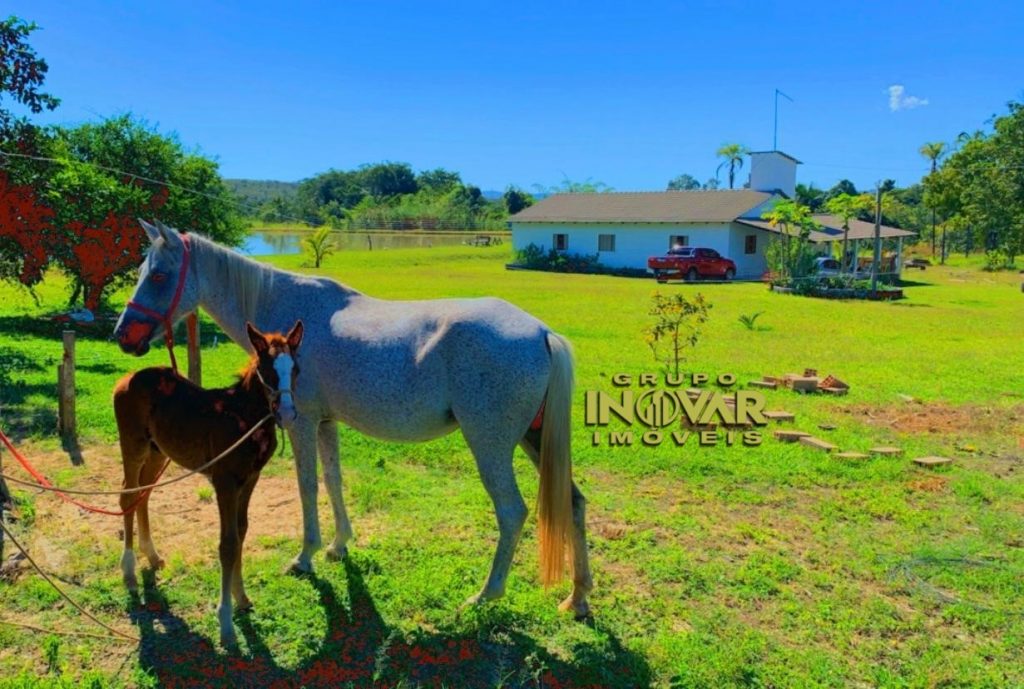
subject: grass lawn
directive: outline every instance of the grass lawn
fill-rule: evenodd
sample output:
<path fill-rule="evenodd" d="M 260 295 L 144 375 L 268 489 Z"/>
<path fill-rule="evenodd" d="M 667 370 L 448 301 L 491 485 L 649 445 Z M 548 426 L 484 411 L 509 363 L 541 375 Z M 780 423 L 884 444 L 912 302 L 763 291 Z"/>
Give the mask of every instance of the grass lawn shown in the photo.
<path fill-rule="evenodd" d="M 801 396 L 784 390 L 767 392 L 770 407 L 796 413 L 795 427 L 816 433 L 848 451 L 897 444 L 905 456 L 852 462 L 767 437 L 760 447 L 593 446 L 583 419 L 583 390 L 612 390 L 611 375 L 658 371 L 642 336 L 654 282 L 646 280 L 504 270 L 511 248 L 505 246 L 338 252 L 318 271 L 302 268 L 300 255 L 268 259 L 281 267 L 329 275 L 376 296 L 398 299 L 499 295 L 539 317 L 575 344 L 578 385 L 574 430 L 575 474 L 588 498 L 588 525 L 596 584 L 593 621 L 578 624 L 555 611 L 568 584 L 546 591 L 538 586 L 534 518 L 527 523 L 503 601 L 458 615 L 456 609 L 484 581 L 497 535 L 491 506 L 459 434 L 421 445 L 386 444 L 342 429 L 345 492 L 357 537 L 349 561 L 339 565 L 317 558 L 317 576 L 303 579 L 280 574 L 299 548 L 300 526 L 291 460 L 275 457 L 256 492 L 245 577 L 256 611 L 238 621 L 243 653 L 231 657 L 216 646 L 216 508 L 198 477 L 153 498 L 155 539 L 169 565 L 148 580 L 141 599 L 130 598 L 119 580 L 119 518 L 85 516 L 45 495 L 17 490 L 16 531 L 74 597 L 110 624 L 139 631 L 141 644 L 116 644 L 86 637 L 48 635 L 0 624 L 0 685 L 287 686 L 603 687 L 1024 686 L 1024 361 L 1020 275 L 984 273 L 975 259 L 909 273 L 903 302 L 839 302 L 773 294 L 760 284 L 667 285 L 661 291 L 702 291 L 714 308 L 686 370 L 751 378 L 812 368 L 850 384 L 848 397 Z M 168 360 L 158 348 L 141 361 L 120 354 L 104 326 L 78 340 L 78 415 L 85 462 L 72 467 L 53 434 L 60 326 L 43 317 L 61 308 L 67 291 L 56 274 L 39 289 L 40 305 L 16 288 L 0 285 L 0 424 L 59 484 L 116 487 L 120 467 L 109 391 L 122 373 Z M 14 581 L 0 580 L 0 619 L 49 629 L 96 632 L 24 567 Z M 224 386 L 245 361 L 244 353 L 204 321 L 204 383 Z M 516 468 L 528 505 L 536 497 L 536 472 L 521 455 Z M 908 458 L 929 454 L 954 457 L 953 466 L 931 470 L 915 467 Z M 761 311 L 756 330 L 748 330 L 737 318 Z M 321 523 L 327 527 L 329 510 L 321 495 Z M 5 454 L 4 471 L 18 474 Z"/>

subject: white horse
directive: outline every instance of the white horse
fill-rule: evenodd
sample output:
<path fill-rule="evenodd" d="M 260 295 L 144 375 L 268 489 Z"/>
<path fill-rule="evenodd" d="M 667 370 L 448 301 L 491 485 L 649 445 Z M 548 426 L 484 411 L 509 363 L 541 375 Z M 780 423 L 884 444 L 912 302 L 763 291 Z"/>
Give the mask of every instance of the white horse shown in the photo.
<path fill-rule="evenodd" d="M 301 372 L 295 379 L 294 409 L 283 399 L 277 413 L 293 443 L 303 514 L 303 548 L 291 565 L 294 571 L 312 571 L 312 556 L 321 546 L 316 497 L 318 447 L 335 523 L 335 537 L 326 554 L 330 560 L 344 557 L 352 531 L 342 497 L 337 424 L 339 420 L 368 435 L 392 441 L 426 441 L 460 429 L 476 461 L 479 473 L 495 509 L 500 537 L 484 588 L 466 603 L 479 603 L 503 596 L 510 564 L 528 512 L 513 473 L 513 452 L 518 443 L 539 469 L 538 523 L 542 582 L 547 585 L 562 578 L 567 548 L 574 588 L 560 606 L 581 618 L 589 614 L 587 596 L 592 588 L 585 533 L 585 499 L 571 479 L 570 421 L 573 362 L 569 343 L 535 318 L 507 302 L 493 298 L 408 301 L 388 301 L 370 297 L 332 280 L 290 273 L 251 260 L 201 237 L 142 222 L 152 245 L 140 269 L 137 286 L 114 331 L 122 350 L 140 356 L 183 315 L 202 306 L 233 341 L 251 351 L 246 321 L 265 331 L 282 331 L 301 319 L 305 325 L 304 344 L 296 362 Z"/>

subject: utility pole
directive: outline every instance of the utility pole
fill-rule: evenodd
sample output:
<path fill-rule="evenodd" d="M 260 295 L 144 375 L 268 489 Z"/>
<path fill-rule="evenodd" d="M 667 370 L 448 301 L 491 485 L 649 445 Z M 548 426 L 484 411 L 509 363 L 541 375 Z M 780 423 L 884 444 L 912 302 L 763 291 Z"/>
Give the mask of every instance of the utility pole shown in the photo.
<path fill-rule="evenodd" d="M 880 234 L 882 207 L 882 182 L 879 181 L 876 185 L 876 200 L 874 234 L 874 251 L 872 265 L 871 290 L 873 295 L 877 294 L 877 288 L 878 274 L 881 257 L 881 238 Z"/>
<path fill-rule="evenodd" d="M 776 88 L 775 90 L 774 103 L 774 118 L 773 141 L 773 150 L 778 151 L 777 141 L 778 119 L 778 98 L 780 94 L 790 102 L 794 102 L 792 98 L 787 95 Z"/>

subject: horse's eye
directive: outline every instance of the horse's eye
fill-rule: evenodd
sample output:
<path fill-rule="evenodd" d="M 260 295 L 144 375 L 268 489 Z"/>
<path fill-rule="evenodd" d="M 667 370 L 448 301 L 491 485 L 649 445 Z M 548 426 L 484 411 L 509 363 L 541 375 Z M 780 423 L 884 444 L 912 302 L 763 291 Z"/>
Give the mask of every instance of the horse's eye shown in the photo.
<path fill-rule="evenodd" d="M 165 273 L 153 272 L 150 277 L 151 280 L 156 283 L 161 283 L 165 281 L 167 277 Z"/>

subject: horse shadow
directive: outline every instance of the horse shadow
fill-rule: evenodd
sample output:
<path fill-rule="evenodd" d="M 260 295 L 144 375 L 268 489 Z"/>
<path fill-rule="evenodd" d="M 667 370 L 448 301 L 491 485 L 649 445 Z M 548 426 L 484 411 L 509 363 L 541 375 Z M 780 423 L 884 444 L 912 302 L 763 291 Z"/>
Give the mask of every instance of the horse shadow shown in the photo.
<path fill-rule="evenodd" d="M 139 666 L 164 687 L 210 686 L 295 688 L 338 687 L 456 686 L 469 688 L 524 687 L 551 689 L 594 688 L 622 689 L 649 686 L 653 677 L 643 657 L 625 649 L 614 635 L 594 646 L 577 641 L 571 662 L 557 658 L 506 621 L 494 623 L 491 628 L 459 633 L 418 631 L 411 639 L 382 618 L 368 590 L 359 567 L 349 558 L 344 561 L 348 596 L 339 595 L 332 584 L 314 575 L 304 577 L 314 588 L 327 619 L 327 630 L 317 652 L 295 669 L 280 667 L 248 615 L 236 616 L 236 628 L 247 647 L 247 653 L 226 653 L 173 613 L 149 570 L 142 571 L 146 604 L 133 597 L 131 616 L 140 631 Z"/>

